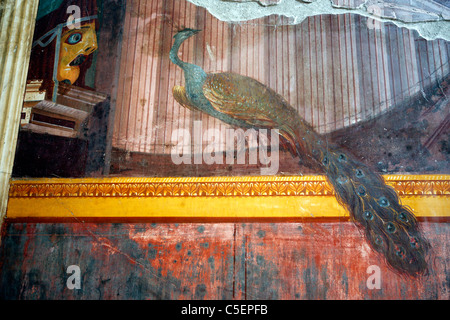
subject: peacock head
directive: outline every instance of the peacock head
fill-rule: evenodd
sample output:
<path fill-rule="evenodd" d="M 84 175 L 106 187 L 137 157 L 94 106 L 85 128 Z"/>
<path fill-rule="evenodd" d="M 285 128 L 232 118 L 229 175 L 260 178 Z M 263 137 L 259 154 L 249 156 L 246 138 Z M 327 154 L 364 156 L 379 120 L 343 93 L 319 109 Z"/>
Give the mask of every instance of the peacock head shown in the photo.
<path fill-rule="evenodd" d="M 201 30 L 186 28 L 182 30 L 181 30 L 175 34 L 174 38 L 179 41 L 183 41 L 196 34 L 200 32 Z"/>

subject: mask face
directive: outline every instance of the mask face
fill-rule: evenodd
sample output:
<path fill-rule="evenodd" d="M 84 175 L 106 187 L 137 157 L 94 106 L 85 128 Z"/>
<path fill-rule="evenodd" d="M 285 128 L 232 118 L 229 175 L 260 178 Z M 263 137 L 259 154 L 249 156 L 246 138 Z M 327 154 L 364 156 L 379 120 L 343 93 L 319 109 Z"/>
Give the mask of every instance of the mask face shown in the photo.
<path fill-rule="evenodd" d="M 96 51 L 98 47 L 95 28 L 95 22 L 91 22 L 83 25 L 82 24 L 80 29 L 67 30 L 62 34 L 61 39 L 59 61 L 57 73 L 57 80 L 60 82 L 66 82 L 72 84 L 78 79 L 80 72 L 79 66 L 84 62 L 89 55 Z"/>

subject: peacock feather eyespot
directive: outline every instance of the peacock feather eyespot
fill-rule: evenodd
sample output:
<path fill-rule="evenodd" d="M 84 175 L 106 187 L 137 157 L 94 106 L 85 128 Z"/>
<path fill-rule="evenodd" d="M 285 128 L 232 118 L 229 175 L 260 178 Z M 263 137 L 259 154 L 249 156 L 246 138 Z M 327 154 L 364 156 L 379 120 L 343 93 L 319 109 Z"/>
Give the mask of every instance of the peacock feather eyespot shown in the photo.
<path fill-rule="evenodd" d="M 358 185 L 357 191 L 358 195 L 363 196 L 367 195 L 366 194 L 366 191 L 364 187 L 360 185 L 359 187 Z"/>
<path fill-rule="evenodd" d="M 344 154 L 340 154 L 338 158 L 339 162 L 344 162 L 348 159 L 347 158 Z"/>
<path fill-rule="evenodd" d="M 322 163 L 324 166 L 328 166 L 329 162 L 328 158 L 329 157 L 325 156 L 322 161 Z"/>
<path fill-rule="evenodd" d="M 404 259 L 406 255 L 406 252 L 404 248 L 402 247 L 397 247 L 395 248 L 396 250 L 396 254 L 399 258 L 400 256 L 400 259 Z"/>
<path fill-rule="evenodd" d="M 378 204 L 382 207 L 388 207 L 390 204 L 387 198 L 385 197 L 380 197 L 378 201 Z"/>
<path fill-rule="evenodd" d="M 381 237 L 379 236 L 378 235 L 375 239 L 375 244 L 379 246 L 381 246 L 383 243 L 383 241 Z"/>
<path fill-rule="evenodd" d="M 410 244 L 412 248 L 418 248 L 419 246 L 419 244 L 416 237 L 411 237 L 410 240 Z"/>
<path fill-rule="evenodd" d="M 337 179 L 338 183 L 343 184 L 347 183 L 348 182 L 348 178 L 346 176 L 340 175 Z"/>
<path fill-rule="evenodd" d="M 355 172 L 355 174 L 357 178 L 360 178 L 364 177 L 364 172 L 360 169 L 356 169 Z"/>
<path fill-rule="evenodd" d="M 390 222 L 389 221 L 386 225 L 386 231 L 388 231 L 390 233 L 394 233 L 396 230 L 396 228 L 394 224 Z"/>
<path fill-rule="evenodd" d="M 405 212 L 400 212 L 398 216 L 399 220 L 401 220 L 403 222 L 408 223 L 409 221 L 409 220 Z"/>
<path fill-rule="evenodd" d="M 364 219 L 369 221 L 373 220 L 373 213 L 370 211 L 365 211 L 363 214 Z"/>

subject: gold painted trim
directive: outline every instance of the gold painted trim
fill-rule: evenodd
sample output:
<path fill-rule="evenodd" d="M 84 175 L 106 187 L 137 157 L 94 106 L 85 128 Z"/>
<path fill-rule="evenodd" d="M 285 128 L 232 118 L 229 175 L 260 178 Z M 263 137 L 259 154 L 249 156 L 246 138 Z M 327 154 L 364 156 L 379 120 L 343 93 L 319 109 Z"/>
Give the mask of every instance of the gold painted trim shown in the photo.
<path fill-rule="evenodd" d="M 338 202 L 334 196 L 334 192 L 324 176 L 275 176 L 265 177 L 252 177 L 160 178 L 122 178 L 50 179 L 15 180 L 11 182 L 7 218 L 64 218 L 75 219 L 92 218 L 137 218 L 238 219 L 257 218 L 278 219 L 319 218 L 348 218 L 348 213 Z M 389 175 L 384 177 L 386 182 L 399 193 L 402 203 L 410 207 L 417 217 L 449 217 L 450 193 L 450 175 L 433 175 L 407 176 Z"/>
<path fill-rule="evenodd" d="M 268 176 L 260 177 L 207 177 L 171 178 L 98 178 L 76 179 L 40 179 L 12 181 L 9 193 L 10 198 L 16 198 L 31 197 L 35 198 L 72 197 L 224 197 L 275 196 L 334 196 L 334 191 L 324 176 L 290 176 L 284 177 Z M 435 195 L 450 195 L 450 175 L 425 175 L 411 176 L 387 175 L 383 177 L 387 184 L 394 188 L 400 196 Z"/>

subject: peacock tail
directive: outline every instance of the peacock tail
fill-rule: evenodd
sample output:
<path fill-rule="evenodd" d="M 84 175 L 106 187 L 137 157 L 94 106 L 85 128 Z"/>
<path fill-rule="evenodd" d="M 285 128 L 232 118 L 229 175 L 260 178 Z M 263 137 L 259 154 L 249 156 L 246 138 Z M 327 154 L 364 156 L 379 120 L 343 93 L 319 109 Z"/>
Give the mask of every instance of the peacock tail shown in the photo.
<path fill-rule="evenodd" d="M 337 200 L 348 210 L 351 219 L 363 232 L 371 247 L 385 257 L 388 264 L 400 272 L 414 276 L 418 276 L 426 273 L 428 268 L 427 263 L 427 253 L 430 247 L 429 243 L 422 234 L 416 219 L 410 209 L 402 205 L 398 196 L 394 189 L 387 185 L 381 176 L 357 160 L 350 154 L 342 152 L 337 146 L 324 143 L 319 134 L 306 135 L 302 138 L 298 137 L 303 143 L 301 151 L 307 150 L 311 153 L 307 156 L 315 162 L 313 166 L 325 174 L 329 182 L 334 188 Z M 305 137 L 315 137 L 309 140 Z"/>

